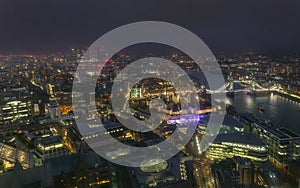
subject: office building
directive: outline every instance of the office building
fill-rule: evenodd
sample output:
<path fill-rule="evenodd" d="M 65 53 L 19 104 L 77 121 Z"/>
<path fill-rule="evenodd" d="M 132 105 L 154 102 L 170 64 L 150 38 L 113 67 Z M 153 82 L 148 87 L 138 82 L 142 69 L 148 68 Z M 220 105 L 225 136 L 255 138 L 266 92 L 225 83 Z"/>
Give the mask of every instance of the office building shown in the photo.
<path fill-rule="evenodd" d="M 244 114 L 241 118 L 245 123 L 250 131 L 256 135 L 264 141 L 268 145 L 269 151 L 269 158 L 275 165 L 279 166 L 284 167 L 288 161 L 300 159 L 300 136 L 292 131 L 288 129 L 283 127 L 281 128 L 277 128 L 270 124 L 257 120 L 253 115 L 249 114 Z"/>
<path fill-rule="evenodd" d="M 34 153 L 37 159 L 36 160 L 36 165 L 38 166 L 43 164 L 46 159 L 53 158 L 57 157 L 71 154 L 69 150 L 67 148 L 62 140 L 57 136 L 45 136 L 47 137 L 42 137 L 37 140 L 36 143 L 36 150 Z"/>
<path fill-rule="evenodd" d="M 12 91 L 10 92 L 1 93 L 0 96 L 0 129 L 7 131 L 14 131 L 20 127 L 20 126 L 29 125 L 34 122 L 33 121 L 33 115 L 34 117 L 33 108 L 33 104 L 32 99 L 29 94 L 21 92 L 22 91 Z"/>
<path fill-rule="evenodd" d="M 237 156 L 251 159 L 254 163 L 259 163 L 267 161 L 268 157 L 268 151 L 267 147 L 259 138 L 252 134 L 247 132 L 237 132 L 233 133 L 220 134 L 218 135 L 213 142 L 205 152 L 205 155 L 209 158 L 218 161 Z"/>

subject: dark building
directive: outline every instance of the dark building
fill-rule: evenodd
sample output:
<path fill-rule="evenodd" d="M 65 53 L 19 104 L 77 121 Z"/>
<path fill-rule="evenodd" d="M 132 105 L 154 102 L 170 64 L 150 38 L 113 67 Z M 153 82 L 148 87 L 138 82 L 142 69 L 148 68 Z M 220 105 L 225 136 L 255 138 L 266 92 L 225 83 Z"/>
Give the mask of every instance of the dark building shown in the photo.
<path fill-rule="evenodd" d="M 240 185 L 249 186 L 249 185 L 253 185 L 255 181 L 254 180 L 254 171 L 255 171 L 253 162 L 249 159 L 248 158 L 234 157 L 233 160 L 235 162 L 236 166 L 236 171 L 238 172 L 239 176 L 239 180 L 238 180 Z"/>
<path fill-rule="evenodd" d="M 265 163 L 261 165 L 257 172 L 257 184 L 264 187 L 268 187 L 275 188 L 282 187 L 282 183 L 280 179 L 281 174 L 279 172 L 276 168 L 276 167 L 269 163 Z"/>
<path fill-rule="evenodd" d="M 250 159 L 238 157 L 234 157 L 232 158 L 228 158 L 212 165 L 212 171 L 214 175 L 217 187 L 223 188 L 246 187 L 254 187 L 256 186 L 255 181 L 255 168 L 253 163 Z"/>
<path fill-rule="evenodd" d="M 234 162 L 230 159 L 225 159 L 227 160 L 224 160 L 214 164 L 211 166 L 213 174 L 215 178 L 215 182 L 217 187 L 224 188 L 237 188 L 239 187 L 238 182 L 238 174 L 235 170 L 235 166 Z"/>

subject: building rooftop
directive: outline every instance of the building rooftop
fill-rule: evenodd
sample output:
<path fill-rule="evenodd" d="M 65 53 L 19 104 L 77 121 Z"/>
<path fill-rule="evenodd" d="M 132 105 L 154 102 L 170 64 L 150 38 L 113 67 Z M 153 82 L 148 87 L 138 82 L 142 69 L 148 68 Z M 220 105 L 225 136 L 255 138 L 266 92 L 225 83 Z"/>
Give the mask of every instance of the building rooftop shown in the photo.
<path fill-rule="evenodd" d="M 58 106 L 57 102 L 53 101 L 51 101 L 51 102 L 46 104 L 48 108 L 49 107 L 52 108 L 57 108 Z"/>
<path fill-rule="evenodd" d="M 280 127 L 282 128 L 278 128 L 279 131 L 290 137 L 295 138 L 300 138 L 300 136 L 299 135 L 284 127 Z"/>
<path fill-rule="evenodd" d="M 258 146 L 265 146 L 265 145 L 258 137 L 251 133 L 247 132 L 235 132 L 233 133 L 220 134 L 218 135 L 217 136 L 214 141 L 214 143 L 228 142 L 233 143 L 246 144 Z"/>
<path fill-rule="evenodd" d="M 222 125 L 229 126 L 229 127 L 244 128 L 244 126 L 238 121 L 233 117 L 230 115 L 226 114 L 224 117 L 224 119 Z M 208 122 L 210 117 L 211 116 L 207 115 L 202 117 L 201 116 L 201 121 L 206 122 Z"/>
<path fill-rule="evenodd" d="M 248 112 L 244 113 L 241 113 L 240 116 L 245 119 L 253 123 L 259 122 L 259 120 L 257 118 L 256 119 L 254 115 Z"/>
<path fill-rule="evenodd" d="M 296 138 L 300 138 L 300 136 L 292 131 L 284 127 L 278 128 L 275 127 L 271 124 L 266 123 L 256 118 L 255 117 L 253 114 L 248 113 L 244 113 L 240 115 L 245 119 L 251 122 L 256 124 L 257 125 L 262 129 L 266 131 L 280 139 L 287 139 Z"/>
<path fill-rule="evenodd" d="M 46 146 L 61 142 L 61 139 L 59 137 L 55 136 L 50 136 L 48 137 L 42 138 L 40 142 L 42 145 Z"/>
<path fill-rule="evenodd" d="M 280 139 L 287 139 L 290 138 L 286 135 L 282 133 L 282 132 L 275 128 L 270 125 L 267 124 L 263 122 L 257 122 L 256 124 L 264 130 L 267 131 L 273 135 Z"/>
<path fill-rule="evenodd" d="M 223 125 L 232 126 L 239 128 L 244 128 L 244 126 L 239 122 L 231 116 L 226 114 L 224 118 Z"/>

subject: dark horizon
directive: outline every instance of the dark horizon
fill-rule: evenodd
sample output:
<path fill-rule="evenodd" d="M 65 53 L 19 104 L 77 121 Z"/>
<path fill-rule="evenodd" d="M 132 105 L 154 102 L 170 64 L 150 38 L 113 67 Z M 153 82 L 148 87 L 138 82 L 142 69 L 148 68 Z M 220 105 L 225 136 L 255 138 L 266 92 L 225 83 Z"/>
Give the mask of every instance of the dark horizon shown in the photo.
<path fill-rule="evenodd" d="M 214 54 L 237 54 L 251 51 L 266 54 L 300 54 L 300 27 L 299 22 L 300 14 L 299 10 L 300 1 L 294 1 L 268 0 L 261 2 L 250 0 L 243 1 L 231 0 L 224 2 L 215 0 L 211 1 L 195 1 L 187 2 L 179 0 L 153 1 L 142 2 L 134 0 L 128 1 L 113 0 L 105 2 L 76 0 L 72 1 L 61 0 L 45 1 L 29 0 L 25 2 L 21 0 L 3 0 L 0 4 L 0 22 L 2 26 L 0 32 L 0 54 L 48 54 L 60 52 L 64 53 L 69 51 L 73 48 L 86 48 L 106 32 L 118 27 L 132 22 L 153 20 L 173 23 L 188 29 L 200 37 L 208 46 Z"/>

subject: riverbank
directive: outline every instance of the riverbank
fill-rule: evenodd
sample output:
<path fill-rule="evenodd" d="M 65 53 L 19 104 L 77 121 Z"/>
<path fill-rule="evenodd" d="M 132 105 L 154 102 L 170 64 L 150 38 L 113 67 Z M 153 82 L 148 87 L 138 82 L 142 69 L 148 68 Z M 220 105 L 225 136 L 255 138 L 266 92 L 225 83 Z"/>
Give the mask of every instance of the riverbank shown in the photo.
<path fill-rule="evenodd" d="M 243 94 L 236 95 L 233 97 L 227 97 L 226 105 L 231 105 L 235 108 L 231 109 L 227 109 L 233 112 L 236 111 L 242 113 L 249 112 L 259 117 L 271 122 L 274 126 L 279 127 L 285 127 L 294 131 L 295 132 L 300 134 L 300 128 L 298 122 L 300 122 L 300 111 L 299 113 L 300 106 L 300 102 L 295 102 L 291 99 L 290 101 L 285 95 L 278 95 L 273 92 L 273 94 L 263 96 L 259 96 Z M 263 106 L 264 110 L 263 112 L 258 110 L 259 106 Z"/>
<path fill-rule="evenodd" d="M 296 102 L 300 103 L 300 96 L 299 96 L 292 94 L 291 94 L 284 92 L 273 91 L 272 93 L 286 98 Z"/>

